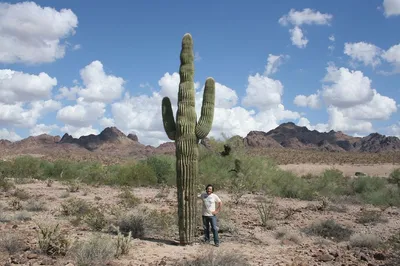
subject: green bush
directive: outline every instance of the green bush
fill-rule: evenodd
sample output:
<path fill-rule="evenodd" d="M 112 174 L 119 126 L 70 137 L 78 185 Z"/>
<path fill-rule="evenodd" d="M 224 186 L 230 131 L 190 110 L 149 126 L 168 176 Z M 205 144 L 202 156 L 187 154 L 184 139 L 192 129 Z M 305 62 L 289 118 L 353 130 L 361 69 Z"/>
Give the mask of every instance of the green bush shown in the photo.
<path fill-rule="evenodd" d="M 175 157 L 163 155 L 159 155 L 157 156 L 153 156 L 147 159 L 146 160 L 147 165 L 153 170 L 156 176 L 158 185 L 159 184 L 166 184 L 170 185 L 174 184 L 175 180 L 176 172 L 175 161 L 176 163 Z"/>

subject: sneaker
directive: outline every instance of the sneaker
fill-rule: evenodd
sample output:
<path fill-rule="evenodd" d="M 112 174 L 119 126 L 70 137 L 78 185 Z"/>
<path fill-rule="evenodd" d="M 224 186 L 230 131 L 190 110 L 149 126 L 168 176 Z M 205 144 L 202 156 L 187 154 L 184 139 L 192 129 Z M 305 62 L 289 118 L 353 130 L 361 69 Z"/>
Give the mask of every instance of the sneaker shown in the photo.
<path fill-rule="evenodd" d="M 216 242 L 215 247 L 219 247 L 219 243 L 217 243 Z"/>

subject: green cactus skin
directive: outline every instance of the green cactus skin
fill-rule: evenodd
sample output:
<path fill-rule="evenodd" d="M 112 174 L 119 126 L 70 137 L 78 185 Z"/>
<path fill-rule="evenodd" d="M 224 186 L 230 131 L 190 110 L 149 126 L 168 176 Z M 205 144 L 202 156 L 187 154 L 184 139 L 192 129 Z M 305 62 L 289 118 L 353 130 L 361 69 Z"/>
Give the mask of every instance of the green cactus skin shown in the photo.
<path fill-rule="evenodd" d="M 182 47 L 180 57 L 180 80 L 178 96 L 178 106 L 175 125 L 170 99 L 166 97 L 162 99 L 162 115 L 164 128 L 167 134 L 168 138 L 175 141 L 176 151 L 176 173 L 178 208 L 178 214 L 179 238 L 181 246 L 193 243 L 195 237 L 197 213 L 196 208 L 197 193 L 195 191 L 195 185 L 197 180 L 198 168 L 198 147 L 199 141 L 207 136 L 211 129 L 214 115 L 215 91 L 215 81 L 211 78 L 207 78 L 204 92 L 200 118 L 198 122 L 195 107 L 194 68 L 193 39 L 191 35 L 187 33 L 182 40 Z"/>

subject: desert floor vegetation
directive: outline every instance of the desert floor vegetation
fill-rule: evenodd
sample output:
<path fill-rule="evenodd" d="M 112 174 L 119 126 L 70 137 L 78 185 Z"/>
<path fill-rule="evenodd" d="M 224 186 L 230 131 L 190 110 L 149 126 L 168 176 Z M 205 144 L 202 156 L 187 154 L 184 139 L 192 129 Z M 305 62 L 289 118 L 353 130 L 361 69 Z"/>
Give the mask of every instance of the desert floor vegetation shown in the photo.
<path fill-rule="evenodd" d="M 395 167 L 385 176 L 362 174 L 351 176 L 335 168 L 329 168 L 319 172 L 299 174 L 281 169 L 276 161 L 265 155 L 249 156 L 240 150 L 227 156 L 205 149 L 200 150 L 198 191 L 202 192 L 205 184 L 212 183 L 224 204 L 222 212 L 218 217 L 221 244 L 219 248 L 201 243 L 202 233 L 201 218 L 198 219 L 197 242 L 188 246 L 177 246 L 178 235 L 175 178 L 175 160 L 173 156 L 159 155 L 138 161 L 128 161 L 119 164 L 107 165 L 94 161 L 48 160 L 26 156 L 17 157 L 12 160 L 0 161 L 0 265 L 20 264 L 28 265 L 278 265 L 398 265 L 400 242 L 400 171 Z M 360 170 L 355 166 L 354 173 Z"/>

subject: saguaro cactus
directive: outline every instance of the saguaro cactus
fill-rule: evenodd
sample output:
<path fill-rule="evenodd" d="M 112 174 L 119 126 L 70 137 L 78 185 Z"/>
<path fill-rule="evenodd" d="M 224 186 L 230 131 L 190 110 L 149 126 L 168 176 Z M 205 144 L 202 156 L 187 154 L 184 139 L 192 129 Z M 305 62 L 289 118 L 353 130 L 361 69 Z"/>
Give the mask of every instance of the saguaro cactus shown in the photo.
<path fill-rule="evenodd" d="M 175 124 L 170 100 L 167 96 L 162 99 L 162 115 L 164 128 L 167 134 L 168 138 L 175 141 L 176 151 L 176 172 L 178 208 L 178 219 L 180 244 L 184 245 L 192 243 L 194 239 L 196 227 L 196 204 L 197 194 L 195 191 L 195 186 L 198 170 L 198 147 L 199 141 L 207 136 L 211 129 L 214 113 L 215 91 L 215 82 L 212 77 L 206 80 L 200 119 L 197 122 L 197 117 L 195 109 L 194 67 L 193 41 L 191 34 L 186 33 L 182 40 L 182 46 L 180 56 L 180 80 L 178 96 L 178 106 Z"/>

